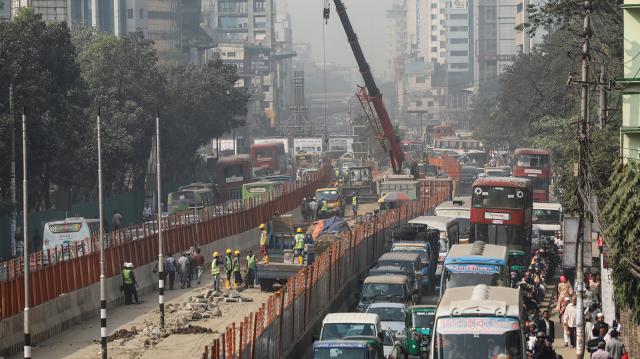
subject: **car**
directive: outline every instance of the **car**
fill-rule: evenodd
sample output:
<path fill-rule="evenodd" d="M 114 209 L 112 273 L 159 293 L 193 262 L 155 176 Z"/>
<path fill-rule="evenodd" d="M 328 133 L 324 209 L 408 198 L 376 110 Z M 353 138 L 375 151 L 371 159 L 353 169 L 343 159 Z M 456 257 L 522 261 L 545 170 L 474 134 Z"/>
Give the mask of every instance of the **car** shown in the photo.
<path fill-rule="evenodd" d="M 403 303 L 381 302 L 383 303 L 374 303 L 370 304 L 365 313 L 370 313 L 377 314 L 380 319 L 382 330 L 391 330 L 397 337 L 403 337 L 405 332 L 406 312 L 407 306 Z"/>
<path fill-rule="evenodd" d="M 388 359 L 394 359 L 401 358 L 402 352 L 402 346 L 401 341 L 397 339 L 393 331 L 389 330 L 383 330 L 383 347 L 384 357 Z"/>
<path fill-rule="evenodd" d="M 357 307 L 358 311 L 364 313 L 370 304 L 380 302 L 393 302 L 407 304 L 414 304 L 417 291 L 413 291 L 407 276 L 393 275 L 384 275 L 380 276 L 370 276 L 366 278 L 363 284 L 361 293 L 356 293 L 356 297 L 359 301 Z"/>
<path fill-rule="evenodd" d="M 322 327 L 319 339 L 323 341 L 328 340 L 333 340 L 344 339 L 348 337 L 361 336 L 372 336 L 382 338 L 382 333 L 381 324 L 378 315 L 369 313 L 330 313 L 325 316 L 322 323 Z"/>

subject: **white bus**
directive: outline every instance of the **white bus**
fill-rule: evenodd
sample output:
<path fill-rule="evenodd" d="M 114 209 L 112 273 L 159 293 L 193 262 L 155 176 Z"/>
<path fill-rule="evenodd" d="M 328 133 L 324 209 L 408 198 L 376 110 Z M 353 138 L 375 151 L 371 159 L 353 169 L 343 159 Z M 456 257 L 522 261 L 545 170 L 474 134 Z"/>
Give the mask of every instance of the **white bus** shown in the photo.
<path fill-rule="evenodd" d="M 50 254 L 55 261 L 75 257 L 80 254 L 75 252 L 75 243 L 77 243 L 80 251 L 81 242 L 85 242 L 85 251 L 88 253 L 93 251 L 93 244 L 91 239 L 95 236 L 99 235 L 99 219 L 87 219 L 83 217 L 70 217 L 63 220 L 53 221 L 44 224 L 43 235 L 43 254 L 46 259 L 47 250 L 50 250 Z M 56 253 L 57 248 L 57 258 L 53 257 Z"/>

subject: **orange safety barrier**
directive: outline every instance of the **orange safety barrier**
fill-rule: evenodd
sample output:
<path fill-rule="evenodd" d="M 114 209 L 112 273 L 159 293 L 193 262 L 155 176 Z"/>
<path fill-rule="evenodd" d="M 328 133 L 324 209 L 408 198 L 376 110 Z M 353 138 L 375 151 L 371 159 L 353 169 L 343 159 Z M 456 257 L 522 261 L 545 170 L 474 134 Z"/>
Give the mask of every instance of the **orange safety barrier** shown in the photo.
<path fill-rule="evenodd" d="M 235 200 L 201 209 L 197 212 L 187 214 L 183 213 L 123 229 L 112 232 L 105 236 L 105 269 L 107 277 L 112 277 L 120 274 L 122 263 L 128 261 L 140 266 L 157 261 L 158 251 L 157 228 L 163 228 L 163 253 L 175 253 L 188 249 L 192 246 L 208 244 L 220 239 L 249 230 L 270 219 L 276 209 L 282 213 L 295 209 L 301 202 L 303 197 L 311 197 L 316 189 L 325 185 L 332 175 L 332 168 L 326 167 L 319 172 L 310 174 L 303 179 L 291 184 L 277 194 L 267 193 L 260 197 L 249 201 Z M 31 276 L 30 287 L 30 303 L 32 307 L 62 295 L 99 282 L 99 239 L 93 238 L 85 242 L 65 246 L 29 255 L 29 264 Z M 21 312 L 24 306 L 23 273 L 22 257 L 0 263 L 6 274 L 0 284 L 0 319 L 6 318 Z M 236 347 L 235 334 L 248 336 L 248 332 L 238 325 L 238 330 L 234 330 L 225 337 L 230 346 L 225 347 L 225 341 L 216 344 L 215 350 L 230 355 L 246 345 L 240 342 Z M 256 335 L 260 335 L 264 322 L 271 324 L 275 317 L 275 309 L 266 309 L 269 316 L 267 322 L 261 317 L 252 319 L 256 326 Z"/>
<path fill-rule="evenodd" d="M 224 358 L 259 358 L 282 357 L 292 349 L 296 342 L 311 326 L 347 283 L 373 263 L 383 252 L 384 233 L 387 229 L 426 213 L 434 208 L 449 196 L 445 189 L 429 197 L 393 210 L 388 211 L 370 222 L 357 224 L 349 237 L 334 243 L 318 257 L 310 266 L 303 268 L 290 278 L 282 289 L 272 294 L 260 309 L 228 327 L 222 337 L 226 347 Z M 221 338 L 215 338 L 203 350 L 202 359 L 220 359 L 217 341 Z M 239 335 L 234 334 L 237 325 L 240 329 Z M 253 327 L 247 327 L 246 323 L 253 321 Z"/>

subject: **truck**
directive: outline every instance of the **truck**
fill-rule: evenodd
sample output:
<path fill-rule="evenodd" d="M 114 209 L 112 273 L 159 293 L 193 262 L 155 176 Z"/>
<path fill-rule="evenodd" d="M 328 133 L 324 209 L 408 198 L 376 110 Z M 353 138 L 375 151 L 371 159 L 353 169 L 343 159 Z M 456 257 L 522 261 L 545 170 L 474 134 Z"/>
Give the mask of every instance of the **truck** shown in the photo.
<path fill-rule="evenodd" d="M 344 177 L 342 188 L 344 195 L 351 197 L 355 192 L 357 195 L 361 203 L 374 202 L 378 199 L 376 192 L 371 168 L 367 166 L 354 166 L 348 168 Z"/>
<path fill-rule="evenodd" d="M 299 264 L 294 260 L 293 249 L 295 230 L 298 226 L 294 225 L 293 215 L 287 214 L 283 215 L 276 215 L 272 219 L 266 226 L 269 239 L 268 243 L 269 259 L 269 263 L 259 262 L 257 264 L 256 276 L 262 291 L 272 291 L 275 284 L 283 285 L 304 266 L 313 263 L 314 247 L 312 241 L 305 244 L 305 252 L 307 255 L 303 264 Z"/>

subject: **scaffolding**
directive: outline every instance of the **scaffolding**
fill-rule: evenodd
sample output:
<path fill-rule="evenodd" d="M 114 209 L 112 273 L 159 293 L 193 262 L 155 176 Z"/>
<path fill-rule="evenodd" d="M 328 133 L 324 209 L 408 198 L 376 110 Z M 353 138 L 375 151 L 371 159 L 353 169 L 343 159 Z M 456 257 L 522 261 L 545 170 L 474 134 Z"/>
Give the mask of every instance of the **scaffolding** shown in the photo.
<path fill-rule="evenodd" d="M 305 84 L 304 71 L 294 71 L 293 84 L 294 89 L 293 106 L 289 106 L 289 115 L 286 121 L 279 122 L 278 130 L 282 136 L 289 138 L 298 138 L 310 136 L 312 131 L 312 124 L 308 121 L 307 112 L 309 108 L 305 104 L 305 93 L 304 88 Z"/>

